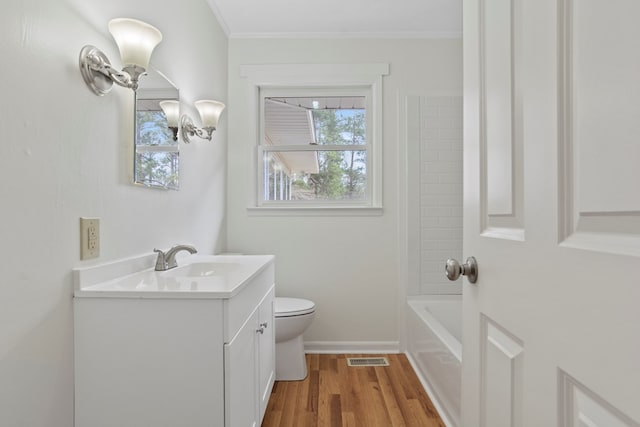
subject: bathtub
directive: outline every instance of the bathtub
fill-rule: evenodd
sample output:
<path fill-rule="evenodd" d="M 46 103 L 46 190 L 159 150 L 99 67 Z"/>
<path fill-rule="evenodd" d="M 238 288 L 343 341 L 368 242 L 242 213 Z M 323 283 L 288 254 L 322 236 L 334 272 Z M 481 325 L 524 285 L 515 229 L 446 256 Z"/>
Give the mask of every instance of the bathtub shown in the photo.
<path fill-rule="evenodd" d="M 462 349 L 461 341 L 462 319 L 462 297 L 458 295 L 434 295 L 428 296 L 409 297 L 408 301 L 407 314 L 407 348 L 409 358 L 416 372 L 425 386 L 446 424 L 451 427 L 460 427 L 461 375 Z"/>

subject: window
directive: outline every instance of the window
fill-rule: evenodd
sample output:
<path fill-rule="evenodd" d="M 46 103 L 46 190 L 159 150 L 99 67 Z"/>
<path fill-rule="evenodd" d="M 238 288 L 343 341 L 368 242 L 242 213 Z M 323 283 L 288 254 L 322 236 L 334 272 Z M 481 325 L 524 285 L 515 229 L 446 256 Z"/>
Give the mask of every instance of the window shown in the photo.
<path fill-rule="evenodd" d="M 388 74 L 388 64 L 312 64 L 306 65 L 250 65 L 241 67 L 241 74 L 253 83 L 258 102 L 259 126 L 255 183 L 256 204 L 248 210 L 257 214 L 304 214 L 308 212 L 334 214 L 381 214 L 381 208 L 381 90 L 382 76 Z"/>
<path fill-rule="evenodd" d="M 177 190 L 179 186 L 178 175 L 179 157 L 179 148 L 173 139 L 173 135 L 167 124 L 166 117 L 155 99 L 155 110 L 150 108 L 143 110 L 140 106 L 141 102 L 139 100 L 136 112 L 135 160 L 135 182 L 149 187 L 158 187 Z"/>
<path fill-rule="evenodd" d="M 357 205 L 366 204 L 370 198 L 368 156 L 369 147 L 367 135 L 367 97 L 364 91 L 352 91 L 347 95 L 336 95 L 337 90 L 323 90 L 319 96 L 309 96 L 313 90 L 286 91 L 284 97 L 282 90 L 264 90 L 261 99 L 264 122 L 262 144 L 260 148 L 262 167 L 262 201 L 264 206 L 274 202 L 304 204 L 344 204 Z"/>

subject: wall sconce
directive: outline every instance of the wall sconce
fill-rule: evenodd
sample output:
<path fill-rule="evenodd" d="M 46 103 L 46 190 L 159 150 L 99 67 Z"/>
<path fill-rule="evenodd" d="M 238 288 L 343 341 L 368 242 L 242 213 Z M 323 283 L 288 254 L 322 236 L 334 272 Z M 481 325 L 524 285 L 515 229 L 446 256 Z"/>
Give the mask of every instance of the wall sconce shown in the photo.
<path fill-rule="evenodd" d="M 134 19 L 118 18 L 110 21 L 108 27 L 119 48 L 123 68 L 121 72 L 112 67 L 106 55 L 94 46 L 88 45 L 84 46 L 80 53 L 79 64 L 82 75 L 86 83 L 96 95 L 102 96 L 110 91 L 114 82 L 119 85 L 136 91 L 138 87 L 138 78 L 146 72 L 152 52 L 162 39 L 162 34 L 158 29 L 146 23 Z"/>
<path fill-rule="evenodd" d="M 197 136 L 203 139 L 211 140 L 213 132 L 215 131 L 220 115 L 226 106 L 223 103 L 211 100 L 202 100 L 194 102 L 194 104 L 198 111 L 202 122 L 202 129 L 195 126 L 191 118 L 187 115 L 182 115 L 180 122 L 182 139 L 186 143 L 190 143 L 190 137 Z"/>
<path fill-rule="evenodd" d="M 179 111 L 179 102 L 174 100 L 166 100 L 158 103 L 166 116 L 168 128 L 172 131 L 173 135 L 173 140 L 176 141 L 178 140 L 178 133 Z"/>
<path fill-rule="evenodd" d="M 181 133 L 184 143 L 191 143 L 190 138 L 196 136 L 211 141 L 213 133 L 216 129 L 220 115 L 226 106 L 222 103 L 217 101 L 207 100 L 201 100 L 194 103 L 199 112 L 203 127 L 199 128 L 195 126 L 191 118 L 185 114 L 179 119 L 179 102 L 174 100 L 165 100 L 158 103 L 166 116 L 168 128 L 173 132 L 173 140 L 177 142 L 179 125 L 182 129 Z"/>

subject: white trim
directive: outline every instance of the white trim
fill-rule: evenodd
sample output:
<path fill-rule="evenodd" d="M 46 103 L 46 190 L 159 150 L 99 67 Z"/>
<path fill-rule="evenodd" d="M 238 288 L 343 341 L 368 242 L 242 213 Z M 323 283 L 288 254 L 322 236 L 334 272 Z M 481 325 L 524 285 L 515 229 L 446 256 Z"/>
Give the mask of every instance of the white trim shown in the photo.
<path fill-rule="evenodd" d="M 327 216 L 382 216 L 384 211 L 382 207 L 374 207 L 364 206 L 360 207 L 354 206 L 310 206 L 306 207 L 297 205 L 299 206 L 276 206 L 246 207 L 248 216 L 267 216 L 271 217 L 282 216 L 314 216 L 318 217 Z"/>
<path fill-rule="evenodd" d="M 215 0 L 207 0 L 207 3 L 212 11 L 225 35 L 229 38 L 231 37 L 231 32 L 229 27 L 226 21 L 223 17 L 223 15 L 217 6 Z"/>
<path fill-rule="evenodd" d="M 398 218 L 398 251 L 399 257 L 398 280 L 398 334 L 400 341 L 400 347 L 403 352 L 407 352 L 408 346 L 407 320 L 406 312 L 408 289 L 410 282 L 418 283 L 418 278 L 413 267 L 418 265 L 420 250 L 415 245 L 415 237 L 417 233 L 411 233 L 411 230 L 419 230 L 418 209 L 415 205 L 420 202 L 413 196 L 420 193 L 415 188 L 420 179 L 418 174 L 419 166 L 410 163 L 418 158 L 413 152 L 409 155 L 410 149 L 417 150 L 419 144 L 409 145 L 409 123 L 421 123 L 410 118 L 417 114 L 417 109 L 419 104 L 418 97 L 411 97 L 399 90 L 396 94 L 397 105 L 398 141 L 398 177 L 397 190 Z"/>
<path fill-rule="evenodd" d="M 331 151 L 362 151 L 366 152 L 371 150 L 371 144 L 354 145 L 344 144 L 342 145 L 262 145 L 260 149 L 262 153 L 267 152 L 308 152 Z"/>
<path fill-rule="evenodd" d="M 169 145 L 136 145 L 135 153 L 147 153 L 151 152 L 162 153 L 176 153 L 180 151 L 178 144 L 173 144 Z"/>
<path fill-rule="evenodd" d="M 395 354 L 400 353 L 400 345 L 398 341 L 304 341 L 305 353 L 324 354 L 347 354 L 351 353 L 360 354 L 381 354 L 390 353 Z"/>
<path fill-rule="evenodd" d="M 248 79 L 254 86 L 263 87 L 293 87 L 297 86 L 308 87 L 355 86 L 372 86 L 378 83 L 382 76 L 389 74 L 389 63 L 373 63 L 369 64 L 268 64 L 240 65 L 240 76 Z"/>
<path fill-rule="evenodd" d="M 400 31 L 396 32 L 233 32 L 227 36 L 232 39 L 462 39 L 462 32 L 456 31 L 425 31 L 405 32 Z"/>

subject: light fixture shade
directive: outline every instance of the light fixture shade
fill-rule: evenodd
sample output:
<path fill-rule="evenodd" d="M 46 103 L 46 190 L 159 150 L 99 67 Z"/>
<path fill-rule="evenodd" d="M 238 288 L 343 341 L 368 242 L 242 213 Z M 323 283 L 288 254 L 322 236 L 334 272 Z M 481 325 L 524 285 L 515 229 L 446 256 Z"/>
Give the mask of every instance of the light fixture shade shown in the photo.
<path fill-rule="evenodd" d="M 179 115 L 179 102 L 174 100 L 166 100 L 159 102 L 159 104 L 163 111 L 167 119 L 168 127 L 178 127 Z"/>
<path fill-rule="evenodd" d="M 132 65 L 148 69 L 149 61 L 152 53 L 154 49 L 162 39 L 162 35 L 160 31 L 154 27 L 148 24 L 138 20 L 125 18 L 118 18 L 110 21 L 108 25 L 109 30 L 116 42 L 120 52 L 123 68 Z"/>
<path fill-rule="evenodd" d="M 225 104 L 217 101 L 209 100 L 198 100 L 194 104 L 200 114 L 202 125 L 203 127 L 208 128 L 206 127 L 216 128 L 220 115 L 225 108 Z"/>

